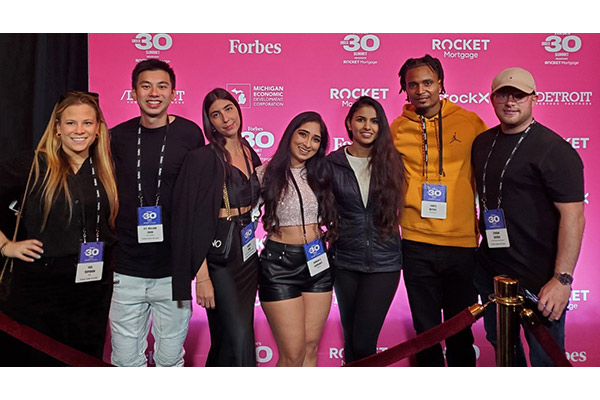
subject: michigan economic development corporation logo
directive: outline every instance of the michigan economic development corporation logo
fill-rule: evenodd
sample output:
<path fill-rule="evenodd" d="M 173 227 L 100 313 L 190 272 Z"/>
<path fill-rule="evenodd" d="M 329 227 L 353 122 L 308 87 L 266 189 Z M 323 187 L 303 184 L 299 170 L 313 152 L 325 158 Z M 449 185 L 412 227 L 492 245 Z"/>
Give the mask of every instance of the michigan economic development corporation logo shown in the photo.
<path fill-rule="evenodd" d="M 582 47 L 582 41 L 579 36 L 566 33 L 558 33 L 547 36 L 541 44 L 546 51 L 554 56 L 552 60 L 547 60 L 543 63 L 546 65 L 566 65 L 571 66 L 578 65 L 580 61 L 573 60 L 574 54 L 578 52 Z"/>
<path fill-rule="evenodd" d="M 174 43 L 171 35 L 164 33 L 153 34 L 145 33 L 138 33 L 131 41 L 135 48 L 145 52 L 145 58 L 136 59 L 136 62 L 152 58 L 158 59 L 159 58 L 164 61 L 168 62 L 161 53 L 170 49 Z"/>
<path fill-rule="evenodd" d="M 379 37 L 373 34 L 348 34 L 339 42 L 342 47 L 348 54 L 351 57 L 342 59 L 342 64 L 359 65 L 375 65 L 379 62 L 373 58 L 373 53 L 379 49 L 381 43 Z"/>
<path fill-rule="evenodd" d="M 283 85 L 267 84 L 233 83 L 228 83 L 225 88 L 235 96 L 241 108 L 262 107 L 283 107 L 284 105 L 285 89 Z"/>
<path fill-rule="evenodd" d="M 478 38 L 459 38 L 455 39 L 443 38 L 434 38 L 432 41 L 432 51 L 442 52 L 444 58 L 467 60 L 473 60 L 479 58 L 480 53 L 488 50 L 492 39 Z"/>

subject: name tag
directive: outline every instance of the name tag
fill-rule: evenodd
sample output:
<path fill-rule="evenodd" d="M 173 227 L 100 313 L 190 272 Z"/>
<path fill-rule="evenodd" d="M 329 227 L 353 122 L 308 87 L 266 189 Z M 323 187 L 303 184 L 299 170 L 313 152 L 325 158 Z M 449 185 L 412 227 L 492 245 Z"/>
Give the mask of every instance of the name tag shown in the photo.
<path fill-rule="evenodd" d="M 101 280 L 103 267 L 103 242 L 88 242 L 86 243 L 82 243 L 80 249 L 79 261 L 77 267 L 75 281 L 77 283 L 96 281 Z"/>
<path fill-rule="evenodd" d="M 486 237 L 489 248 L 506 248 L 510 247 L 510 244 L 505 222 L 504 214 L 502 209 L 494 209 L 492 210 L 484 211 L 484 219 L 486 231 Z"/>
<path fill-rule="evenodd" d="M 326 252 L 325 251 L 325 247 L 321 240 L 318 238 L 313 241 L 309 243 L 304 245 L 304 249 L 306 257 L 310 275 L 311 277 L 329 268 L 329 264 Z"/>
<path fill-rule="evenodd" d="M 446 198 L 447 194 L 447 185 L 427 184 L 426 182 L 422 187 L 422 194 L 421 217 L 423 218 L 446 219 L 447 211 L 447 202 Z"/>
<path fill-rule="evenodd" d="M 243 263 L 247 260 L 254 254 L 257 252 L 256 242 L 255 238 L 254 229 L 254 224 L 253 222 L 241 229 L 241 237 L 242 249 Z"/>
<path fill-rule="evenodd" d="M 161 242 L 164 240 L 163 233 L 161 206 L 154 206 L 150 207 L 138 207 L 138 243 L 150 243 Z"/>

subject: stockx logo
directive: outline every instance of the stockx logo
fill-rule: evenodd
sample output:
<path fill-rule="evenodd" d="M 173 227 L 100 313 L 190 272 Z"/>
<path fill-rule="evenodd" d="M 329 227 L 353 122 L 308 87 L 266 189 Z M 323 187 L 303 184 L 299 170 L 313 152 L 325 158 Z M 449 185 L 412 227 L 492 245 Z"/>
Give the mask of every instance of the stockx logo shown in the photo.
<path fill-rule="evenodd" d="M 479 92 L 477 93 L 470 92 L 463 94 L 450 94 L 442 95 L 442 98 L 446 98 L 454 103 L 467 104 L 473 104 L 490 103 L 490 92 L 484 93 Z"/>

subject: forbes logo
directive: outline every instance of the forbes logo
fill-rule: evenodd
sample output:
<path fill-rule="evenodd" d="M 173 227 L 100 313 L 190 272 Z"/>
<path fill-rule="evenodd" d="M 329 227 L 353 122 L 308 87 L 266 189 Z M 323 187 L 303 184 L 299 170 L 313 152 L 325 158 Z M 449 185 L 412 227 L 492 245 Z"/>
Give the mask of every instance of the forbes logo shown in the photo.
<path fill-rule="evenodd" d="M 261 43 L 258 39 L 253 42 L 247 43 L 242 42 L 237 39 L 229 39 L 229 54 L 280 54 L 282 50 L 280 43 L 269 43 L 265 44 Z"/>

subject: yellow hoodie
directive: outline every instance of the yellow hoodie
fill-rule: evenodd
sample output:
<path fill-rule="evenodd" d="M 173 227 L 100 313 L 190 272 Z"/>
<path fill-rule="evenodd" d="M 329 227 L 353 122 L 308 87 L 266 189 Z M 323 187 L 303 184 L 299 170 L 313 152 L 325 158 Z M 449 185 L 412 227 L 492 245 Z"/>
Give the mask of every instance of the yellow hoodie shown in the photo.
<path fill-rule="evenodd" d="M 395 146 L 402 155 L 406 171 L 407 187 L 405 203 L 401 224 L 403 238 L 414 241 L 438 245 L 464 247 L 476 247 L 478 240 L 474 183 L 471 162 L 471 151 L 472 143 L 476 136 L 488 129 L 485 123 L 473 112 L 468 111 L 445 99 L 442 103 L 442 146 L 444 175 L 440 183 L 447 186 L 447 219 L 421 218 L 422 185 L 426 182 L 425 175 L 422 124 L 414 106 L 410 104 L 404 106 L 402 115 L 392 121 L 391 128 Z M 439 184 L 439 133 L 438 115 L 426 120 L 428 144 L 428 183 Z"/>

